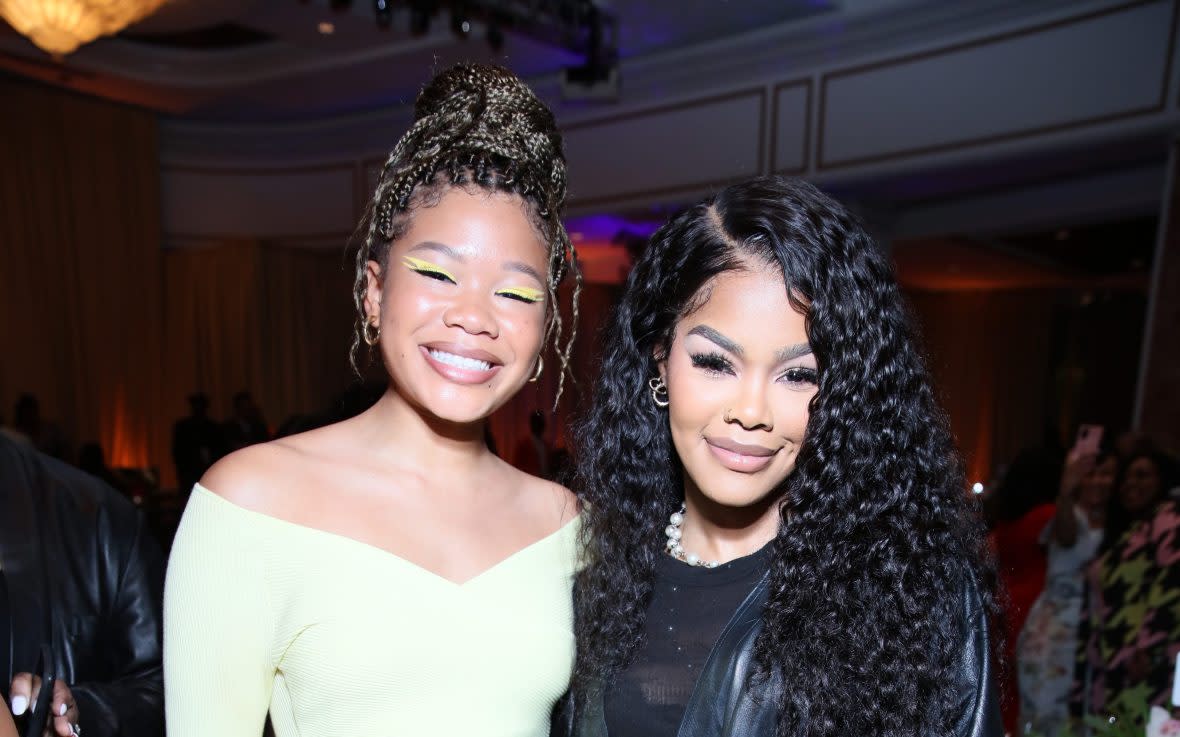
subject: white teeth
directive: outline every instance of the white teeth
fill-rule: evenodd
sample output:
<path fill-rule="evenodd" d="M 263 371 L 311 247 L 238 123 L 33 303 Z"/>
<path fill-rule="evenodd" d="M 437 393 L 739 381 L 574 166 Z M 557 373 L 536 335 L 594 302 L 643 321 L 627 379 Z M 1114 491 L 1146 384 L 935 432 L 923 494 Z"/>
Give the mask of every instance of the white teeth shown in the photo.
<path fill-rule="evenodd" d="M 488 362 L 457 355 L 434 349 L 428 349 L 431 356 L 436 360 L 442 363 L 464 369 L 486 371 L 492 369 L 492 364 Z"/>

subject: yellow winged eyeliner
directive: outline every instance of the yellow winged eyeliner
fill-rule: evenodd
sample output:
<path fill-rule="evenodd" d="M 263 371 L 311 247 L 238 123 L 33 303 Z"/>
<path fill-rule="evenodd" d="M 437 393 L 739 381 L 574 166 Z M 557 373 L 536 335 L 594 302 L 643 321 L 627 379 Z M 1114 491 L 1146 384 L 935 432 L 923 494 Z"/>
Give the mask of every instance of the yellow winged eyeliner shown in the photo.
<path fill-rule="evenodd" d="M 495 294 L 505 296 L 516 297 L 532 303 L 541 301 L 544 295 L 541 290 L 528 287 L 511 287 L 498 290 Z"/>
<path fill-rule="evenodd" d="M 427 261 L 410 256 L 403 256 L 403 263 L 412 270 L 420 273 L 429 274 L 437 274 L 445 277 L 453 282 L 457 283 L 457 279 L 451 273 L 440 266 Z"/>

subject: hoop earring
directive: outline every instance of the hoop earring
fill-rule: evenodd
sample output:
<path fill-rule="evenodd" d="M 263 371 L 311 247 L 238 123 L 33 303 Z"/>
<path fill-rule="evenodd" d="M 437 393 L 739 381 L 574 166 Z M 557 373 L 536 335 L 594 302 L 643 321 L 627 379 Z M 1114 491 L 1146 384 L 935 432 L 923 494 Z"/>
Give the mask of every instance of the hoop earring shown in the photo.
<path fill-rule="evenodd" d="M 543 356 L 538 355 L 537 367 L 533 375 L 528 381 L 528 383 L 536 383 L 539 379 L 542 373 L 543 369 Z"/>
<path fill-rule="evenodd" d="M 362 338 L 367 345 L 371 347 L 376 346 L 379 340 L 380 334 L 380 327 L 378 326 L 376 317 L 369 317 L 362 326 Z"/>
<path fill-rule="evenodd" d="M 666 384 L 663 378 L 658 376 L 650 379 L 648 385 L 651 392 L 653 402 L 659 407 L 664 408 L 669 407 L 668 393 Z"/>

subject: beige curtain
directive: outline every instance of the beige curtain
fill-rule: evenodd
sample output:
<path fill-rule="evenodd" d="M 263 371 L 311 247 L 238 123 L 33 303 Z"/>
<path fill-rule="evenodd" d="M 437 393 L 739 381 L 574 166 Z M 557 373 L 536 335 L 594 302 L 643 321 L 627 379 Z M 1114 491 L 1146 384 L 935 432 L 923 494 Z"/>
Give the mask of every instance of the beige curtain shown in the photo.
<path fill-rule="evenodd" d="M 153 460 L 149 440 L 163 431 L 159 423 L 162 319 L 159 280 L 160 207 L 156 121 L 151 113 L 0 77 L 0 94 L 5 112 L 0 117 L 0 333 L 0 411 L 10 423 L 13 403 L 20 392 L 31 392 L 39 398 L 43 418 L 59 425 L 71 444 L 99 441 L 112 464 L 144 466 Z"/>
<path fill-rule="evenodd" d="M 187 412 L 186 396 L 200 390 L 209 395 L 211 416 L 222 420 L 230 415 L 232 394 L 243 390 L 251 392 L 273 430 L 289 415 L 321 412 L 352 381 L 347 357 L 352 328 L 351 273 L 341 252 L 304 250 L 255 241 L 231 241 L 208 247 L 164 251 L 166 377 L 163 386 L 173 420 Z M 159 438 L 155 457 L 169 460 L 168 435 Z"/>
<path fill-rule="evenodd" d="M 997 464 L 1010 461 L 1020 449 L 1042 444 L 1054 401 L 1050 337 L 1055 306 L 1061 298 L 1057 291 L 984 291 L 944 292 L 912 291 L 907 294 L 921 327 L 938 395 L 950 417 L 952 428 L 967 466 L 968 481 L 989 482 Z"/>

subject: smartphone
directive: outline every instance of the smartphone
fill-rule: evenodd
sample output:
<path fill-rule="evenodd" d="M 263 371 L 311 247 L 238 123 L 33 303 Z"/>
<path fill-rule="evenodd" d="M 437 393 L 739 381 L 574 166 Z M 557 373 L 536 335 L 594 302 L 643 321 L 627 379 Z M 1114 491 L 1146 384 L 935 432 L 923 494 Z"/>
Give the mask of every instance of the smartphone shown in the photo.
<path fill-rule="evenodd" d="M 49 712 L 52 704 L 55 677 L 52 672 L 53 664 L 48 646 L 42 645 L 39 656 L 36 670 L 40 675 L 41 686 L 36 700 L 28 714 L 28 719 L 24 728 L 24 737 L 42 737 L 50 716 Z"/>
<path fill-rule="evenodd" d="M 1073 450 L 1074 457 L 1086 455 L 1098 455 L 1104 431 L 1103 425 L 1094 425 L 1084 424 L 1079 426 Z"/>

